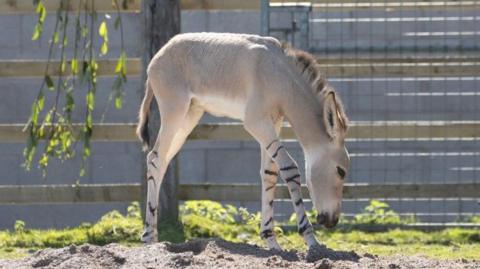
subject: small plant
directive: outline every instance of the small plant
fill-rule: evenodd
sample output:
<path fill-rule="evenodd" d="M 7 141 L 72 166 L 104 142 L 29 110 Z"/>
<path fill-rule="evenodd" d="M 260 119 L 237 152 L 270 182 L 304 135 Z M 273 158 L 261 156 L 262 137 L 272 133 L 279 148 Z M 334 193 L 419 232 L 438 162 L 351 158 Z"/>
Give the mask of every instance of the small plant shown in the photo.
<path fill-rule="evenodd" d="M 402 219 L 399 214 L 392 210 L 387 203 L 376 200 L 371 200 L 369 205 L 365 207 L 362 213 L 355 215 L 355 216 L 352 222 L 355 224 L 400 224 L 405 222 L 406 220 Z"/>
<path fill-rule="evenodd" d="M 464 216 L 457 218 L 457 220 L 455 221 L 462 222 L 463 222 L 475 224 L 480 224 L 480 215 L 475 215 L 471 216 Z"/>
<path fill-rule="evenodd" d="M 307 216 L 311 223 L 315 223 L 317 214 L 318 214 L 315 208 L 310 209 L 312 210 L 307 210 L 305 211 Z M 296 213 L 293 213 L 290 217 L 288 221 L 288 224 L 291 225 L 296 225 L 297 218 Z"/>
<path fill-rule="evenodd" d="M 127 208 L 127 217 L 132 218 L 136 218 L 140 219 L 141 218 L 140 207 L 139 202 L 132 202 Z"/>
<path fill-rule="evenodd" d="M 137 241 L 142 230 L 142 221 L 135 209 L 138 205 L 132 205 L 130 208 L 130 212 L 125 216 L 115 210 L 108 213 L 101 218 L 99 222 L 87 229 L 88 242 L 101 245 L 107 244 L 111 242 L 122 242 L 120 241 L 133 242 Z"/>
<path fill-rule="evenodd" d="M 15 233 L 19 234 L 23 234 L 25 230 L 25 222 L 21 220 L 17 220 L 14 225 L 14 229 Z"/>
<path fill-rule="evenodd" d="M 249 213 L 245 208 L 237 208 L 231 205 L 223 205 L 217 202 L 209 201 L 187 201 L 181 206 L 180 211 L 181 219 L 184 226 L 184 230 L 186 238 L 205 237 L 220 237 L 230 241 L 239 242 L 250 242 L 254 236 L 258 236 L 260 220 L 260 213 L 253 214 Z"/>

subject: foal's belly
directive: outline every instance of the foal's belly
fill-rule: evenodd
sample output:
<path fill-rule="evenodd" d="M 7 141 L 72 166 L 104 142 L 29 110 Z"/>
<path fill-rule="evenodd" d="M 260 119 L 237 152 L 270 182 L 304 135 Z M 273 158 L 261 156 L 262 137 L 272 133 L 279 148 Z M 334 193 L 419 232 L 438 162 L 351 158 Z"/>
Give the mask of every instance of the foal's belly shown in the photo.
<path fill-rule="evenodd" d="M 205 111 L 215 116 L 220 117 L 227 117 L 239 120 L 243 120 L 245 112 L 245 103 L 243 99 L 237 98 L 233 98 L 214 96 L 196 96 L 194 98 L 195 104 L 200 106 L 205 109 Z"/>

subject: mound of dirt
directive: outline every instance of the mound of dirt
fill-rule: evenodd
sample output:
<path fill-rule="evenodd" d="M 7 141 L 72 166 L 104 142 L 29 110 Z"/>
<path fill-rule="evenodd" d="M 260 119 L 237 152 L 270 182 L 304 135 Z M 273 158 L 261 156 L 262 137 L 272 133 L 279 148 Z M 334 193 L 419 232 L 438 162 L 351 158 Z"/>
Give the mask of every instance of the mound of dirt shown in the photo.
<path fill-rule="evenodd" d="M 480 268 L 480 262 L 462 260 L 458 261 L 440 261 L 428 259 L 421 257 L 384 257 L 380 258 L 370 254 L 359 255 L 354 252 L 346 252 L 336 251 L 320 246 L 312 249 L 307 253 L 292 251 L 287 252 L 267 250 L 254 245 L 233 243 L 218 239 L 199 239 L 180 244 L 160 243 L 137 247 L 128 247 L 115 244 L 111 244 L 104 246 L 98 246 L 86 244 L 81 246 L 72 246 L 59 249 L 47 249 L 41 250 L 29 257 L 18 260 L 0 260 L 0 268 L 66 268 L 70 269 L 101 268 L 233 268 L 310 268 L 320 269 L 341 268 L 386 268 L 390 269 L 405 268 Z"/>

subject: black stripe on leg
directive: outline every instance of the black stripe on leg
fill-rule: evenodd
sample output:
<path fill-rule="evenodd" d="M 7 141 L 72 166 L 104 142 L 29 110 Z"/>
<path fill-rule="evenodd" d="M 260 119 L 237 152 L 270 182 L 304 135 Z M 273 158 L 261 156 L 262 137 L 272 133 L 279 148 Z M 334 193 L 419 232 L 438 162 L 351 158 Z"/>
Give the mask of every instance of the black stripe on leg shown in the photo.
<path fill-rule="evenodd" d="M 306 215 L 304 214 L 299 223 L 300 226 L 304 221 L 306 219 Z"/>
<path fill-rule="evenodd" d="M 274 206 L 273 205 L 274 200 L 271 200 L 269 203 L 270 207 Z"/>
<path fill-rule="evenodd" d="M 264 173 L 268 175 L 279 176 L 277 175 L 279 174 L 274 171 L 268 170 L 264 170 Z"/>
<path fill-rule="evenodd" d="M 153 161 L 150 161 L 150 163 L 153 167 L 157 169 L 157 168 Z"/>
<path fill-rule="evenodd" d="M 152 206 L 151 202 L 148 202 L 148 206 L 149 210 L 152 215 L 156 215 L 154 213 L 156 209 L 156 208 Z"/>
<path fill-rule="evenodd" d="M 280 149 L 284 148 L 284 147 L 282 144 L 281 147 L 280 145 L 272 156 L 273 159 L 276 158 Z"/>
<path fill-rule="evenodd" d="M 303 202 L 302 198 L 299 198 L 296 202 L 295 200 L 295 205 L 298 206 L 301 204 L 303 204 Z"/>
<path fill-rule="evenodd" d="M 274 143 L 280 141 L 277 139 L 273 140 L 266 148 L 267 152 L 268 150 Z"/>
<path fill-rule="evenodd" d="M 304 232 L 303 236 L 304 235 L 312 234 L 314 232 L 313 229 L 311 229 L 305 232 Z"/>
<path fill-rule="evenodd" d="M 145 231 L 142 235 L 142 237 L 148 237 L 150 235 L 151 231 Z"/>
<path fill-rule="evenodd" d="M 300 175 L 298 174 L 296 174 L 292 176 L 285 179 L 286 183 L 293 182 L 297 184 L 297 185 L 301 185 L 301 183 L 300 182 L 295 180 L 295 179 L 300 178 Z"/>
<path fill-rule="evenodd" d="M 273 236 L 274 235 L 272 230 L 271 229 L 267 229 L 267 230 L 262 231 L 260 236 L 261 236 L 262 239 L 266 239 Z"/>
<path fill-rule="evenodd" d="M 264 226 L 268 226 L 273 220 L 273 217 L 270 218 L 270 219 L 265 222 Z"/>
<path fill-rule="evenodd" d="M 149 176 L 147 180 L 148 181 L 153 180 L 154 182 L 154 177 L 153 176 Z"/>
<path fill-rule="evenodd" d="M 298 167 L 294 164 L 291 165 L 286 167 L 283 167 L 279 169 L 282 171 L 286 171 L 294 169 L 298 169 Z"/>
<path fill-rule="evenodd" d="M 303 234 L 310 226 L 308 222 L 307 223 L 298 229 L 298 233 L 301 235 L 303 235 Z"/>
<path fill-rule="evenodd" d="M 275 185 L 272 185 L 268 187 L 265 189 L 266 192 L 275 187 Z"/>

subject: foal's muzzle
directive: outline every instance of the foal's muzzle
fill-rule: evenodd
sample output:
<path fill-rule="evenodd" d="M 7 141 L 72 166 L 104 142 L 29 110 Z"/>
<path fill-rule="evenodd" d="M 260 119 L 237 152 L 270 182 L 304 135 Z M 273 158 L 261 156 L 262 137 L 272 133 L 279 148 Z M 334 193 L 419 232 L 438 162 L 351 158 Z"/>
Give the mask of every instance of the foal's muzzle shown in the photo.
<path fill-rule="evenodd" d="M 335 215 L 331 216 L 327 213 L 326 212 L 322 212 L 322 213 L 317 215 L 317 222 L 319 225 L 323 225 L 327 228 L 331 228 L 335 227 L 339 220 L 339 219 L 338 215 L 334 214 Z"/>

